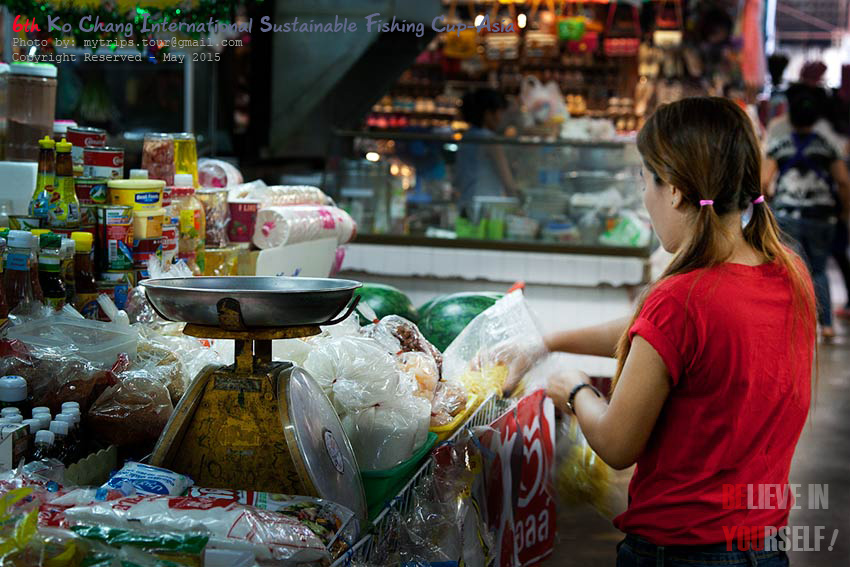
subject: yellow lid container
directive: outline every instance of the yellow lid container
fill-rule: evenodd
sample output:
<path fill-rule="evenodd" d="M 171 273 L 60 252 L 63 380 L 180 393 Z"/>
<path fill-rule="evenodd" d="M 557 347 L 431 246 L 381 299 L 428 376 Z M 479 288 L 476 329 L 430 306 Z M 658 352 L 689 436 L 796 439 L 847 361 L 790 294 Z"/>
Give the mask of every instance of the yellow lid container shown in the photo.
<path fill-rule="evenodd" d="M 133 207 L 134 211 L 148 211 L 162 209 L 162 192 L 166 182 L 161 180 L 139 179 L 129 180 L 110 180 L 107 184 L 107 200 L 109 204 Z"/>
<path fill-rule="evenodd" d="M 157 239 L 162 237 L 165 212 L 164 208 L 150 210 L 135 210 L 133 214 L 134 234 L 134 238 L 138 240 Z"/>
<path fill-rule="evenodd" d="M 87 253 L 91 252 L 93 244 L 93 234 L 88 232 L 73 232 L 70 237 L 75 241 L 76 249 L 76 253 Z"/>

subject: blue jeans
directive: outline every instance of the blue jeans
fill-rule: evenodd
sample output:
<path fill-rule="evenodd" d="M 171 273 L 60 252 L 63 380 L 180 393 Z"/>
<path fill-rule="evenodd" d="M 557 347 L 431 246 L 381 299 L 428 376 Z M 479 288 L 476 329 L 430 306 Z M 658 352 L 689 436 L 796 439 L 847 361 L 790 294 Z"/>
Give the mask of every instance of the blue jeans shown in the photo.
<path fill-rule="evenodd" d="M 617 547 L 618 551 L 616 567 L 715 567 L 726 566 L 755 567 L 789 567 L 789 561 L 786 553 L 782 551 L 769 551 L 765 549 L 779 549 L 770 546 L 760 551 L 729 551 L 725 543 L 716 545 L 663 547 L 657 546 L 637 536 L 628 535 Z"/>
<path fill-rule="evenodd" d="M 818 305 L 818 320 L 822 326 L 832 326 L 832 311 L 829 285 L 826 271 L 827 261 L 832 252 L 836 225 L 834 221 L 807 218 L 793 218 L 786 216 L 778 216 L 777 220 L 783 232 L 794 241 L 789 243 L 804 259 L 811 273 Z"/>

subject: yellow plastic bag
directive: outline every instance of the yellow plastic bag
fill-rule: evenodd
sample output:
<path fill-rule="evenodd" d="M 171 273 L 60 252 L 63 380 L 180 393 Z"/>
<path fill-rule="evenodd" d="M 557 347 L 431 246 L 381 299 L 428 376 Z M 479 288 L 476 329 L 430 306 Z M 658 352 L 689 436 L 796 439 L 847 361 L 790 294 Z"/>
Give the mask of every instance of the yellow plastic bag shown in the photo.
<path fill-rule="evenodd" d="M 592 449 L 581 431 L 575 418 L 571 418 L 568 422 L 562 424 L 558 443 L 557 458 L 558 462 L 555 481 L 557 490 L 563 503 L 568 506 L 575 506 L 589 504 L 607 519 L 614 515 L 616 504 L 614 485 L 615 473 Z"/>

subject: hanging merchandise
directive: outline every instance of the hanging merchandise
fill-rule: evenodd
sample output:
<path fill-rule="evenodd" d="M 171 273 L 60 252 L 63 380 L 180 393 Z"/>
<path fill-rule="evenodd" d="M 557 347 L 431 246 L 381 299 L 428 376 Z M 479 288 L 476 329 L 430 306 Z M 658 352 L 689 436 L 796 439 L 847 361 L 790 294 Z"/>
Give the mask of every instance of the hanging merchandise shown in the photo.
<path fill-rule="evenodd" d="M 470 59 L 477 56 L 478 36 L 478 31 L 474 28 L 443 32 L 441 36 L 443 43 L 443 54 L 447 57 L 459 59 Z M 449 6 L 449 11 L 446 18 L 446 25 L 447 29 L 451 29 L 461 23 L 457 15 L 457 0 L 452 0 Z M 474 0 L 470 0 L 469 5 L 469 9 L 470 21 L 474 21 L 476 15 Z"/>
<path fill-rule="evenodd" d="M 606 36 L 603 45 L 603 50 L 606 56 L 613 57 L 627 57 L 637 55 L 640 46 L 641 32 L 639 11 L 636 5 L 623 1 L 614 0 L 610 2 L 605 32 Z M 619 6 L 629 7 L 630 15 L 629 19 L 617 22 L 616 14 Z"/>
<path fill-rule="evenodd" d="M 656 28 L 653 34 L 653 43 L 656 47 L 667 48 L 678 47 L 682 42 L 684 21 L 682 11 L 681 0 L 661 0 L 656 10 Z"/>
<path fill-rule="evenodd" d="M 550 58 L 558 55 L 558 38 L 555 25 L 556 13 L 554 0 L 546 0 L 548 11 L 538 11 L 541 0 L 533 0 L 531 9 L 528 16 L 528 22 L 536 21 L 537 28 L 526 31 L 524 38 L 524 55 L 528 58 Z"/>
<path fill-rule="evenodd" d="M 558 38 L 563 41 L 576 41 L 580 40 L 584 37 L 586 29 L 586 21 L 583 12 L 583 4 L 580 2 L 574 3 L 567 0 L 563 0 L 561 6 L 561 15 L 557 20 L 557 28 Z M 574 4 L 578 5 L 577 9 Z"/>
<path fill-rule="evenodd" d="M 502 18 L 500 12 L 500 2 L 493 2 L 493 6 L 488 18 L 491 27 L 482 27 L 480 33 L 484 33 L 484 29 L 488 30 L 485 37 L 485 54 L 488 61 L 513 60 L 519 58 L 519 51 L 520 37 L 518 33 L 517 16 L 515 7 L 513 3 L 508 4 L 510 18 Z"/>

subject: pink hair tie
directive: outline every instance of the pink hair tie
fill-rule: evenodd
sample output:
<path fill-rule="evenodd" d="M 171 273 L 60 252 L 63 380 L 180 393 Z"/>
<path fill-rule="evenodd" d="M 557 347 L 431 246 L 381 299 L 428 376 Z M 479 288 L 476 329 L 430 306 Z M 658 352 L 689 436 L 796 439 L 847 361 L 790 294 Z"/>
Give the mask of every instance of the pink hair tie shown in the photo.
<path fill-rule="evenodd" d="M 766 198 L 762 195 L 761 195 L 752 201 L 753 204 L 759 204 L 764 203 L 765 199 Z"/>
<path fill-rule="evenodd" d="M 704 206 L 711 206 L 715 203 L 713 202 L 715 201 L 706 199 L 707 200 L 700 200 L 699 203 L 701 207 Z"/>

